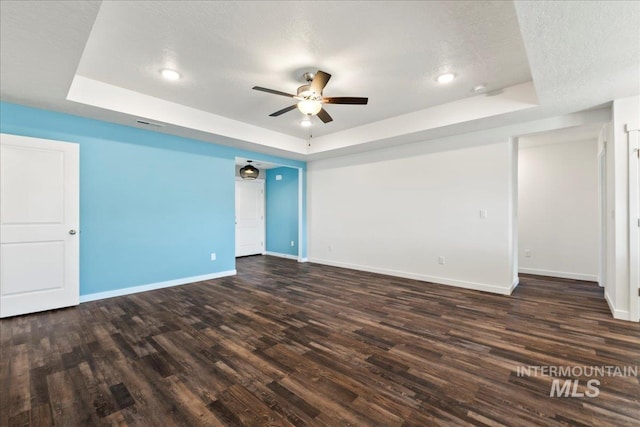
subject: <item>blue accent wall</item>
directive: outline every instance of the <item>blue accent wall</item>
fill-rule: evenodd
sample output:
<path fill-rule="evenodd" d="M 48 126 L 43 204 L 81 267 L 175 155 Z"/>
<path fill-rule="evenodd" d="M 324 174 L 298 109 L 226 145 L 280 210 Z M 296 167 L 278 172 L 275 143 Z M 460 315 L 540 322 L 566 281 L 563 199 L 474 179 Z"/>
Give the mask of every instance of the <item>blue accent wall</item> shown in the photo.
<path fill-rule="evenodd" d="M 266 251 L 297 256 L 300 243 L 298 235 L 299 222 L 298 217 L 298 186 L 299 180 L 298 169 L 286 167 L 280 167 L 266 170 Z M 276 180 L 276 176 L 281 176 L 282 180 Z M 294 241 L 294 247 L 291 246 L 291 241 Z"/>
<path fill-rule="evenodd" d="M 226 271 L 235 269 L 235 157 L 249 157 L 257 160 L 306 169 L 306 163 L 292 160 L 95 120 L 2 102 L 0 106 L 0 132 L 33 137 L 80 143 L 80 294 L 84 295 L 171 280 Z M 210 261 L 210 252 L 217 252 L 217 261 Z"/>

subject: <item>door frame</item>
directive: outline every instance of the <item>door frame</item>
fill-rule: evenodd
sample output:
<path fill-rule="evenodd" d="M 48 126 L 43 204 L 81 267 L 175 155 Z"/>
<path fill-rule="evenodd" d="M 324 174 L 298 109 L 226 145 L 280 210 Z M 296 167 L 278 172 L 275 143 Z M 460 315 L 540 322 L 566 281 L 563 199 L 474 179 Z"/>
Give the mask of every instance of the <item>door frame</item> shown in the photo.
<path fill-rule="evenodd" d="M 598 142 L 598 147 L 601 151 L 597 154 L 598 174 L 598 210 L 599 214 L 598 223 L 599 231 L 599 254 L 598 283 L 600 287 L 605 287 L 607 278 L 607 164 L 605 131 L 604 126 L 599 133 Z"/>
<path fill-rule="evenodd" d="M 298 262 L 305 262 L 308 260 L 303 257 L 303 247 L 306 246 L 306 236 L 302 233 L 304 233 L 303 221 L 303 206 L 304 202 L 303 198 L 304 174 L 302 168 L 293 168 L 298 170 L 298 242 Z"/>
<path fill-rule="evenodd" d="M 606 277 L 608 257 L 607 250 L 607 217 L 606 213 L 607 205 L 607 191 L 606 146 L 607 142 L 604 128 L 600 132 L 597 138 L 599 142 L 604 134 L 602 152 L 596 152 L 597 157 L 596 161 L 598 166 L 598 180 L 597 184 L 598 198 L 598 211 L 603 218 L 598 218 L 598 245 L 597 249 L 598 257 L 598 271 L 596 279 L 599 286 L 604 287 L 608 278 Z M 517 142 L 512 147 L 514 151 L 512 158 L 513 165 L 510 180 L 510 184 L 513 188 L 510 193 L 512 205 L 509 217 L 514 223 L 512 229 L 512 248 L 511 253 L 512 263 L 515 267 L 516 271 L 520 273 L 518 264 L 519 256 L 519 248 L 518 244 L 519 232 L 519 213 L 517 209 L 519 202 L 518 188 L 520 180 L 518 166 L 521 148 L 518 138 L 525 137 L 532 134 L 523 134 L 516 137 L 511 137 L 511 141 Z M 600 171 L 600 160 L 605 161 L 604 175 Z M 604 299 L 611 305 L 605 292 Z M 565 128 L 552 129 L 557 132 Z M 602 123 L 603 127 L 607 126 L 607 123 Z"/>
<path fill-rule="evenodd" d="M 252 157 L 254 161 L 276 167 L 284 167 L 299 171 L 298 172 L 298 221 L 297 258 L 294 254 L 290 257 L 292 258 L 296 257 L 298 262 L 307 262 L 308 258 L 303 256 L 307 243 L 307 237 L 304 233 L 306 223 L 304 216 L 306 200 L 304 198 L 304 186 L 306 185 L 304 169 L 300 167 L 290 165 L 271 162 L 267 160 L 261 160 L 260 158 Z M 264 238 L 264 242 L 263 255 L 266 251 L 266 178 L 257 178 L 257 180 L 263 180 L 265 184 L 263 193 L 265 198 L 264 202 L 265 210 L 264 219 L 265 217 Z M 242 180 L 242 178 L 237 175 L 238 164 L 236 164 L 235 180 Z M 238 160 L 245 161 L 245 157 L 235 157 L 236 163 Z M 266 169 L 260 169 L 260 171 L 266 175 Z"/>
<path fill-rule="evenodd" d="M 629 306 L 629 320 L 638 322 L 640 319 L 640 248 L 640 164 L 640 129 L 626 125 L 625 130 L 627 134 L 628 144 L 629 199 Z"/>

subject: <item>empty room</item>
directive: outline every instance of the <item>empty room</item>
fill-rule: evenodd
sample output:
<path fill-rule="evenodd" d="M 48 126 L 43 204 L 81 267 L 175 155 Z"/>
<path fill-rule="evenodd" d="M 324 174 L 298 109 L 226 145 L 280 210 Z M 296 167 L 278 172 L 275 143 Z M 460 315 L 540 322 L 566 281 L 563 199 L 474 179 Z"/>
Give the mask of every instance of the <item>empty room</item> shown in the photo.
<path fill-rule="evenodd" d="M 194 1 L 0 0 L 0 426 L 640 426 L 640 1 Z"/>

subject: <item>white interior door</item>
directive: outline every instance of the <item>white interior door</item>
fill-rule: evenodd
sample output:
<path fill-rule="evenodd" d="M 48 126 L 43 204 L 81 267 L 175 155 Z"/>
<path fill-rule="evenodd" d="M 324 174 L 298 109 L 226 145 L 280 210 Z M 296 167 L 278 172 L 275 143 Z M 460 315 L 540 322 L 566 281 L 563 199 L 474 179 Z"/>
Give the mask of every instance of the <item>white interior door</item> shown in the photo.
<path fill-rule="evenodd" d="M 264 215 L 264 181 L 252 180 L 253 181 L 241 180 L 237 180 L 235 196 L 236 204 L 236 257 L 241 256 L 260 254 L 264 253 L 265 222 Z"/>
<path fill-rule="evenodd" d="M 79 304 L 79 145 L 75 144 L 4 134 L 0 135 L 0 317 L 4 317 L 76 305 Z"/>

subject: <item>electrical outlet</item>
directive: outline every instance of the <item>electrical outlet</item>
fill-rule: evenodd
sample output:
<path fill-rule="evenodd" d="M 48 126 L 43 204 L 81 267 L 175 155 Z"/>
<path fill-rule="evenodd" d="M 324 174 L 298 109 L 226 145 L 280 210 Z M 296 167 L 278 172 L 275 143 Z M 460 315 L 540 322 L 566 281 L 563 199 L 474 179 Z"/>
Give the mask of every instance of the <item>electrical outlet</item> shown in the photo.
<path fill-rule="evenodd" d="M 480 218 L 482 219 L 486 219 L 488 214 L 486 209 L 480 209 L 479 214 L 480 212 Z"/>
<path fill-rule="evenodd" d="M 216 261 L 216 253 L 211 253 L 210 256 L 211 261 Z"/>
<path fill-rule="evenodd" d="M 332 252 L 332 247 L 330 244 L 328 247 L 328 252 Z"/>
<path fill-rule="evenodd" d="M 530 258 L 531 256 L 531 249 L 525 249 L 524 252 L 525 257 Z"/>
<path fill-rule="evenodd" d="M 292 240 L 290 243 L 291 247 L 294 247 L 295 246 L 295 242 Z"/>
<path fill-rule="evenodd" d="M 443 256 L 439 256 L 438 258 L 438 262 L 440 265 L 444 265 L 445 263 L 445 257 Z"/>

